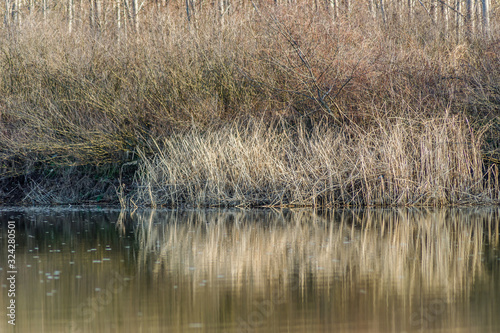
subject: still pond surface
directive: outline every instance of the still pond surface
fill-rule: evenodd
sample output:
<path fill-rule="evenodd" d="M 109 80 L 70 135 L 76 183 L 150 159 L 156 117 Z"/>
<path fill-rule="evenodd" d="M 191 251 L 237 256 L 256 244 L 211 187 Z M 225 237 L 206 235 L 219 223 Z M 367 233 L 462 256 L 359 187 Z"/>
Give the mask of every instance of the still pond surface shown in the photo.
<path fill-rule="evenodd" d="M 106 210 L 5 209 L 0 211 L 1 332 L 346 332 L 500 332 L 500 296 L 499 207 L 438 210 L 412 209 L 392 210 L 337 210 L 318 212 L 309 210 L 267 211 L 263 210 L 235 211 L 147 211 L 125 212 Z M 9 325 L 5 307 L 10 303 L 7 259 L 8 221 L 16 221 L 16 326 Z"/>

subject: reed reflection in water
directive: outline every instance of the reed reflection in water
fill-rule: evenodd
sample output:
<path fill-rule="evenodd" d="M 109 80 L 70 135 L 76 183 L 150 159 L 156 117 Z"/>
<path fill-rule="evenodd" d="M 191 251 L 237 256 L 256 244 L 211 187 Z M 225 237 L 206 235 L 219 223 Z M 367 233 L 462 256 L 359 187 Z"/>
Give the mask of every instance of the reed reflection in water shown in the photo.
<path fill-rule="evenodd" d="M 109 222 L 85 220 L 75 223 L 54 219 L 51 223 L 62 228 L 69 224 L 69 232 L 51 232 L 49 238 L 39 222 L 26 220 L 25 228 L 28 242 L 20 246 L 19 256 L 37 269 L 20 272 L 19 332 L 30 332 L 30 328 L 43 327 L 46 332 L 70 331 L 77 332 L 179 332 L 183 331 L 274 332 L 406 332 L 428 330 L 443 332 L 479 331 L 496 332 L 500 330 L 500 306 L 499 209 L 473 208 L 441 210 L 342 210 L 315 212 L 311 210 L 276 211 L 146 211 L 108 215 Z M 50 272 L 61 271 L 55 287 L 40 283 L 39 271 Z M 54 238 L 71 245 L 72 251 L 50 252 L 50 247 L 63 248 Z M 35 240 L 40 252 L 34 260 L 32 250 Z M 2 323 L 2 332 L 11 329 Z"/>

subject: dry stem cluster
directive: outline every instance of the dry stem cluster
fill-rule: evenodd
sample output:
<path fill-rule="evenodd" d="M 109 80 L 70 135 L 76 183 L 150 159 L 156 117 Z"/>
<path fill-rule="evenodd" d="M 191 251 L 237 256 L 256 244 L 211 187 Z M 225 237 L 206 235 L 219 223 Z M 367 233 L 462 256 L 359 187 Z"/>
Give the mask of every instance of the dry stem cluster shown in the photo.
<path fill-rule="evenodd" d="M 425 6 L 412 6 L 410 20 L 405 8 L 390 2 L 370 2 L 372 6 L 355 6 L 355 2 L 334 1 L 314 6 L 304 2 L 266 4 L 262 2 L 236 3 L 225 1 L 214 7 L 198 2 L 188 2 L 189 21 L 184 5 L 145 2 L 144 8 L 120 7 L 120 1 L 101 8 L 98 0 L 92 10 L 85 5 L 72 13 L 74 22 L 68 30 L 68 7 L 49 6 L 40 13 L 13 1 L 19 10 L 9 14 L 0 38 L 0 154 L 2 183 L 16 184 L 21 200 L 38 203 L 93 200 L 99 196 L 76 193 L 68 199 L 49 188 L 50 197 L 35 198 L 33 190 L 63 175 L 97 175 L 118 188 L 123 200 L 154 205 L 188 203 L 194 205 L 340 205 L 415 205 L 498 201 L 500 62 L 497 4 L 491 2 L 487 32 L 476 14 L 458 26 L 438 18 L 453 17 L 448 10 L 425 11 Z M 123 165 L 136 162 L 141 169 L 133 183 L 134 168 L 125 176 Z M 113 8 L 121 10 L 123 22 L 109 14 Z M 0 195 L 3 199 L 11 192 L 4 190 Z M 118 180 L 123 175 L 126 191 Z M 67 172 L 67 168 L 78 168 L 78 172 Z"/>

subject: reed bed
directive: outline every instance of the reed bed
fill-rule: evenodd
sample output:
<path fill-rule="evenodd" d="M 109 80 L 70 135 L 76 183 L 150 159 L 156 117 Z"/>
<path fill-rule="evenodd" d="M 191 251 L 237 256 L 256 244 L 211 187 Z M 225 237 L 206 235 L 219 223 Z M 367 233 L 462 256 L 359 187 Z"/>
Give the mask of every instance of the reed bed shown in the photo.
<path fill-rule="evenodd" d="M 301 124 L 294 126 L 256 122 L 245 126 L 233 125 L 206 131 L 192 130 L 183 134 L 174 135 L 162 142 L 155 155 L 149 158 L 143 153 L 138 173 L 138 192 L 130 201 L 153 206 L 314 206 L 431 206 L 471 204 L 482 202 L 497 203 L 499 199 L 498 168 L 494 164 L 486 173 L 488 181 L 485 180 L 481 152 L 481 133 L 474 133 L 464 118 L 448 115 L 443 117 L 378 120 L 378 124 L 367 130 L 350 126 L 334 128 L 321 124 L 316 124 L 310 132 Z"/>
<path fill-rule="evenodd" d="M 56 6 L 38 12 L 15 1 L 7 8 L 0 43 L 0 201 L 33 204 L 63 204 L 89 202 L 134 202 L 138 205 L 290 205 L 394 205 L 488 203 L 498 199 L 497 172 L 500 159 L 499 81 L 500 73 L 498 6 L 495 1 L 488 10 L 488 22 L 480 20 L 479 10 L 466 20 L 449 14 L 447 7 L 429 12 L 425 6 L 405 6 L 390 1 L 382 8 L 355 1 L 319 3 L 243 2 L 222 8 L 202 3 L 145 2 L 140 12 L 132 12 L 119 1 L 101 8 L 101 1 L 81 4 L 75 12 Z M 240 128 L 242 123 L 260 121 L 269 124 L 289 123 L 281 128 L 259 125 Z M 165 154 L 171 147 L 182 155 Z M 480 168 L 489 185 L 480 180 Z M 439 23 L 439 17 L 447 18 L 446 24 Z M 193 148 L 182 147 L 191 141 Z M 139 165 L 142 173 L 134 175 Z M 83 184 L 75 189 L 71 183 Z"/>

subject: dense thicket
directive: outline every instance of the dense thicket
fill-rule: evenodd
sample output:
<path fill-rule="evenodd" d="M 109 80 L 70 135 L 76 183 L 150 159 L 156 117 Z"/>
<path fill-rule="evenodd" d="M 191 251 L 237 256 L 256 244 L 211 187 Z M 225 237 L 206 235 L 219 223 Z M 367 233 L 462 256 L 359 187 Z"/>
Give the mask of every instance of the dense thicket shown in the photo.
<path fill-rule="evenodd" d="M 224 192 L 226 204 L 315 204 L 329 199 L 323 194 L 339 191 L 346 195 L 336 203 L 377 204 L 455 203 L 483 198 L 499 199 L 493 187 L 500 151 L 500 56 L 497 2 L 481 1 L 289 1 L 184 1 L 33 1 L 5 0 L 0 41 L 0 154 L 4 200 L 16 192 L 18 200 L 34 203 L 62 203 L 116 199 L 116 193 L 129 194 L 140 203 L 213 205 Z M 246 166 L 246 156 L 224 155 L 232 148 L 210 143 L 214 134 L 225 138 L 241 130 L 244 136 L 241 142 L 252 142 L 247 122 L 260 123 L 252 130 L 263 135 L 261 145 L 271 142 L 284 145 L 274 152 L 303 145 L 304 149 L 285 159 L 287 171 L 278 170 L 263 182 L 282 194 L 264 195 L 267 187 L 248 186 L 244 193 L 239 193 L 241 179 L 259 171 L 242 172 L 246 176 L 235 180 L 224 173 L 218 181 L 211 178 L 217 171 Z M 408 178 L 397 181 L 381 150 L 375 155 L 385 131 L 400 131 L 409 163 L 420 163 L 421 147 L 407 148 L 426 141 L 430 124 L 434 130 L 453 133 L 454 139 L 428 139 L 432 153 L 444 144 L 469 167 L 451 165 L 445 180 L 432 186 L 417 182 L 439 175 L 419 175 L 408 166 Z M 334 141 L 343 137 L 342 147 L 358 147 L 354 156 L 364 159 L 363 148 L 370 154 L 372 170 L 355 173 L 356 163 L 337 183 L 325 181 L 338 169 L 316 169 L 300 176 L 291 160 L 311 159 L 308 141 L 320 132 Z M 180 157 L 207 146 L 220 148 L 214 159 L 228 161 L 226 165 L 208 163 L 212 173 L 171 177 L 164 169 L 153 177 L 152 161 L 170 170 L 176 169 L 165 161 L 179 161 L 179 170 L 190 170 L 189 161 Z M 392 197 L 372 199 L 377 182 L 364 178 L 385 179 L 388 186 L 407 184 Z M 164 155 L 166 147 L 177 145 L 182 134 L 200 140 L 189 153 L 179 148 L 177 157 Z M 415 187 L 430 196 L 403 200 L 400 195 Z M 324 162 L 338 157 L 336 151 L 324 156 Z M 184 179 L 179 193 L 173 179 Z M 56 179 L 66 191 L 60 191 L 52 185 Z M 207 193 L 197 199 L 185 193 Z M 333 144 L 325 140 L 323 153 Z M 457 172 L 458 168 L 468 174 L 462 178 Z M 439 192 L 444 194 L 440 199 L 431 199 Z M 281 162 L 282 155 L 268 158 Z M 445 153 L 438 158 L 454 160 Z M 434 164 L 427 172 L 437 172 Z M 463 178 L 464 184 L 452 183 Z"/>

